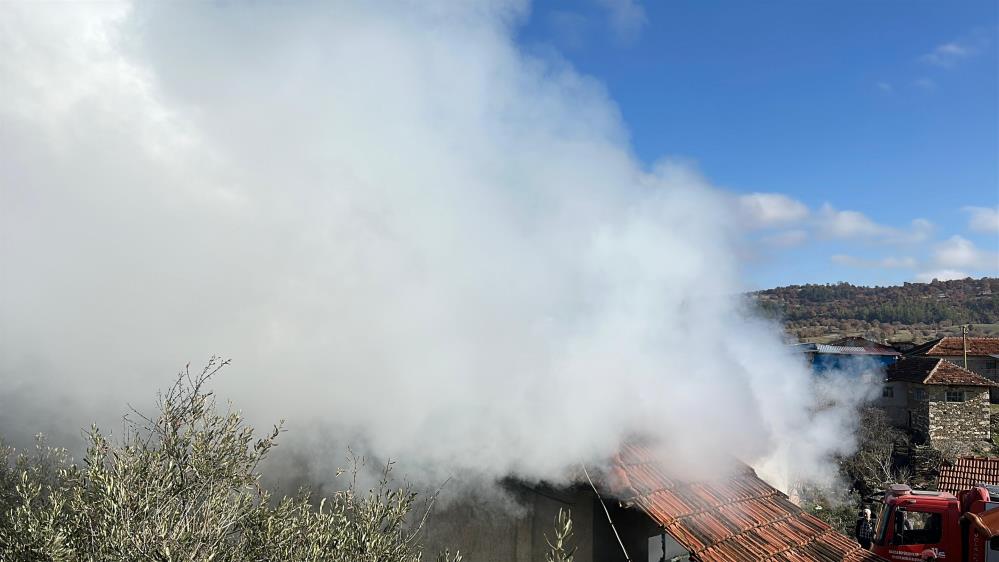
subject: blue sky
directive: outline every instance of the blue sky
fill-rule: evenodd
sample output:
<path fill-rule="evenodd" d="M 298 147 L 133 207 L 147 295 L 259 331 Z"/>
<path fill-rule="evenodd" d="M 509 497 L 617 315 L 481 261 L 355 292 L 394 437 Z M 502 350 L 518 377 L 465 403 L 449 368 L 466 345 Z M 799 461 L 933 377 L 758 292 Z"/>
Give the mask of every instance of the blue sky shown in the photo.
<path fill-rule="evenodd" d="M 754 226 L 747 235 L 747 275 L 752 286 L 843 281 L 867 284 L 896 284 L 904 281 L 999 274 L 999 50 L 997 4 L 992 1 L 769 1 L 761 2 L 593 0 L 561 1 L 537 1 L 518 35 L 525 51 L 557 51 L 581 72 L 602 81 L 630 131 L 636 156 L 648 165 L 664 157 L 691 160 L 713 183 L 747 197 L 743 202 Z"/>

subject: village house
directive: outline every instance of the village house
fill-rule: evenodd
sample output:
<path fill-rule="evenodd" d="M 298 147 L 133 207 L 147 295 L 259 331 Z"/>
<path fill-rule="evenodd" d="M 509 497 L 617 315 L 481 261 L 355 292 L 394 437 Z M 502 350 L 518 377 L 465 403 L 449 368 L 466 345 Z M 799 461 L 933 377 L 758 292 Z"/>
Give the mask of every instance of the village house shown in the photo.
<path fill-rule="evenodd" d="M 994 382 L 999 382 L 999 338 L 989 337 L 964 337 L 956 336 L 936 339 L 915 347 L 906 352 L 906 356 L 939 357 L 966 368 Z M 990 398 L 993 403 L 999 402 L 999 388 L 995 388 L 991 391 Z M 968 363 L 965 366 L 965 350 Z"/>
<path fill-rule="evenodd" d="M 886 371 L 880 404 L 885 410 L 892 424 L 909 430 L 937 449 L 947 446 L 974 451 L 991 439 L 989 390 L 996 384 L 971 371 L 940 358 L 924 357 L 906 357 L 889 366 Z"/>
<path fill-rule="evenodd" d="M 862 372 L 873 368 L 886 367 L 894 362 L 902 354 L 890 346 L 857 337 L 845 337 L 827 344 L 807 343 L 796 344 L 795 349 L 804 354 L 815 373 L 823 373 L 831 371 Z"/>
<path fill-rule="evenodd" d="M 686 482 L 671 478 L 647 447 L 626 444 L 606 471 L 593 475 L 593 487 L 585 478 L 580 485 L 558 489 L 535 486 L 517 485 L 510 487 L 520 507 L 503 511 L 473 502 L 451 502 L 434 512 L 426 522 L 424 546 L 431 551 L 445 544 L 459 549 L 468 559 L 480 562 L 544 562 L 559 509 L 572 510 L 574 562 L 688 560 L 707 562 L 798 560 L 873 562 L 881 559 L 791 502 L 786 495 L 761 480 L 751 468 L 738 462 L 735 472 L 718 482 Z"/>

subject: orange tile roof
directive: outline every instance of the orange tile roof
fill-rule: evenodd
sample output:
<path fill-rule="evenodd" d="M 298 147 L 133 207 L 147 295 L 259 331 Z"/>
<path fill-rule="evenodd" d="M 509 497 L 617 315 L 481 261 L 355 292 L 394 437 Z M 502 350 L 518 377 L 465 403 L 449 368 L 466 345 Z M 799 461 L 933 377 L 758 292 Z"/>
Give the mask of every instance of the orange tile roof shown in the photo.
<path fill-rule="evenodd" d="M 927 357 L 905 357 L 886 367 L 886 382 L 903 381 L 931 385 L 989 386 L 997 386 L 995 383 L 969 370 L 941 358 Z"/>
<path fill-rule="evenodd" d="M 951 464 L 945 464 L 940 467 L 937 487 L 939 491 L 944 491 L 957 495 L 958 491 L 966 490 L 978 484 L 999 485 L 999 458 L 985 457 L 959 457 Z"/>
<path fill-rule="evenodd" d="M 840 561 L 863 562 L 884 561 L 880 557 L 863 549 L 853 540 L 833 530 L 824 522 L 805 512 L 789 500 L 787 496 L 761 480 L 750 467 L 742 465 L 735 475 L 723 482 L 697 483 L 677 481 L 665 474 L 648 449 L 637 445 L 625 445 L 616 458 L 612 472 L 612 488 L 619 499 L 636 504 L 659 524 L 700 562 L 802 561 Z"/>
<path fill-rule="evenodd" d="M 911 351 L 924 355 L 933 356 L 963 356 L 963 338 L 958 336 L 948 336 L 927 343 Z M 991 337 L 967 337 L 968 355 L 982 356 L 999 354 L 999 338 Z"/>

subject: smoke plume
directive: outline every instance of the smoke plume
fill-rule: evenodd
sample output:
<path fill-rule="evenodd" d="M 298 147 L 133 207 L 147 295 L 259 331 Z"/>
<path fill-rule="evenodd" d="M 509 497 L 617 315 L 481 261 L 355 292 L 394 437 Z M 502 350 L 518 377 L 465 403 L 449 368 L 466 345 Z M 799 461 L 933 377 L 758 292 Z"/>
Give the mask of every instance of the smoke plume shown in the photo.
<path fill-rule="evenodd" d="M 220 353 L 235 360 L 216 388 L 256 420 L 288 419 L 289 434 L 314 445 L 355 440 L 377 455 L 401 459 L 418 470 L 557 480 L 567 467 L 604 458 L 631 435 L 650 436 L 677 471 L 703 472 L 731 454 L 753 463 L 778 482 L 828 477 L 828 455 L 850 448 L 854 396 L 830 406 L 801 360 L 785 349 L 777 326 L 754 316 L 743 302 L 731 199 L 688 166 L 667 160 L 650 167 L 636 160 L 618 110 L 600 83 L 549 52 L 531 53 L 514 40 L 529 8 L 520 2 L 373 2 L 279 3 L 4 3 L 0 20 L 0 255 L 3 265 L 0 311 L 0 431 L 15 436 L 40 431 L 71 436 L 92 420 L 113 424 L 125 403 L 142 404 L 181 366 Z M 318 448 L 315 463 L 332 457 Z"/>

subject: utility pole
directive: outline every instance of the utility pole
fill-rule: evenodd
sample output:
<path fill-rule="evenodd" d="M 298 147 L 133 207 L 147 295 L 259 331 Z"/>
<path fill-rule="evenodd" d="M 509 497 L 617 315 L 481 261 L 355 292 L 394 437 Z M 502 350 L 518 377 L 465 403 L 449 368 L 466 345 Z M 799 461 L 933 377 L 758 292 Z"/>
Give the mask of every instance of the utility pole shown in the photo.
<path fill-rule="evenodd" d="M 968 351 L 967 338 L 969 330 L 969 325 L 962 325 L 963 354 L 963 365 L 966 370 L 968 367 Z"/>

